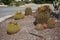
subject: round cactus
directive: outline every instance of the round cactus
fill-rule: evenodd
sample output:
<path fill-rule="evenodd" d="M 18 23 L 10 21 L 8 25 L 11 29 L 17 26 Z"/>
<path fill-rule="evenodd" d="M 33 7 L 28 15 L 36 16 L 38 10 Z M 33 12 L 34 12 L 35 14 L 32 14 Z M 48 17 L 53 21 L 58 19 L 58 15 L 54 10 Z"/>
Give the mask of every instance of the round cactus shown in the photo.
<path fill-rule="evenodd" d="M 32 15 L 32 9 L 29 7 L 28 6 L 25 10 L 25 15 Z"/>
<path fill-rule="evenodd" d="M 12 17 L 15 19 L 20 19 L 24 18 L 24 14 L 21 13 L 23 12 L 17 11 L 15 15 Z"/>
<path fill-rule="evenodd" d="M 56 22 L 54 18 L 50 18 L 52 19 L 49 19 L 47 23 L 49 28 L 51 28 L 55 27 Z"/>
<path fill-rule="evenodd" d="M 6 28 L 8 34 L 13 34 L 17 33 L 20 29 L 20 28 L 16 22 L 9 22 Z"/>
<path fill-rule="evenodd" d="M 43 25 L 41 24 L 37 24 L 35 28 L 36 30 L 40 30 L 44 29 Z"/>

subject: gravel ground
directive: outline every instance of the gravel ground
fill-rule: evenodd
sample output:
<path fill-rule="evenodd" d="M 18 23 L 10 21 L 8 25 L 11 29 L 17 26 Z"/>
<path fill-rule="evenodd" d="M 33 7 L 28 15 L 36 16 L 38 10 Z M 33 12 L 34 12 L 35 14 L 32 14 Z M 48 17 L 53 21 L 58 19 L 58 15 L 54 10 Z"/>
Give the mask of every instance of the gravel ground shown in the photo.
<path fill-rule="evenodd" d="M 25 18 L 20 20 L 16 20 L 16 21 L 18 24 L 20 28 L 20 31 L 17 33 L 12 35 L 8 35 L 6 31 L 6 25 L 7 25 L 9 21 L 13 20 L 14 19 L 10 18 L 0 23 L 0 40 L 59 40 L 60 38 L 60 24 L 59 26 L 60 23 L 58 22 L 55 27 L 56 28 L 50 29 L 46 29 L 38 31 L 34 29 L 35 27 L 33 23 L 35 19 L 33 16 L 25 16 Z M 32 35 L 31 33 L 38 35 L 39 36 Z"/>

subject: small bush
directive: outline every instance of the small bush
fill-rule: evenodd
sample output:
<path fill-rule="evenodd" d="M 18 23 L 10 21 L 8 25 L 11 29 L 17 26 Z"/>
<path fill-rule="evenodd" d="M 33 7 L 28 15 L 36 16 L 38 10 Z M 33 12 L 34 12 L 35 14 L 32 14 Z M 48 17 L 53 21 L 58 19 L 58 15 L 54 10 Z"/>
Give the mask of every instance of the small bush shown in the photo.
<path fill-rule="evenodd" d="M 7 25 L 6 29 L 8 34 L 13 34 L 17 33 L 20 29 L 17 23 L 15 22 L 9 22 Z"/>
<path fill-rule="evenodd" d="M 15 15 L 12 17 L 17 20 L 17 19 L 21 19 L 24 18 L 24 14 L 21 13 L 23 12 L 17 11 Z"/>
<path fill-rule="evenodd" d="M 25 15 L 32 15 L 32 9 L 29 7 L 28 6 L 25 10 Z"/>

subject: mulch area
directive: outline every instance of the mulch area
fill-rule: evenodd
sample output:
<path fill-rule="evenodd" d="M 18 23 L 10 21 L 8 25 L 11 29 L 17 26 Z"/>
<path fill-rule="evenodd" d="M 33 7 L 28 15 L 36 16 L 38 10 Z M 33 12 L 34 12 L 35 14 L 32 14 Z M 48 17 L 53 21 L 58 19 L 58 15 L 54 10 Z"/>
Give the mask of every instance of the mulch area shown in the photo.
<path fill-rule="evenodd" d="M 25 16 L 25 18 L 20 20 L 16 20 L 16 21 L 18 24 L 20 28 L 20 31 L 15 34 L 11 35 L 8 35 L 6 31 L 6 26 L 10 20 L 11 21 L 15 19 L 10 18 L 0 23 L 0 40 L 59 40 L 60 36 L 60 23 L 58 22 L 55 27 L 55 28 L 50 29 L 38 30 L 40 31 L 35 30 L 35 27 L 33 23 L 35 19 L 33 16 Z M 35 34 L 39 36 L 32 35 Z M 32 34 L 31 35 L 31 33 L 32 33 Z"/>

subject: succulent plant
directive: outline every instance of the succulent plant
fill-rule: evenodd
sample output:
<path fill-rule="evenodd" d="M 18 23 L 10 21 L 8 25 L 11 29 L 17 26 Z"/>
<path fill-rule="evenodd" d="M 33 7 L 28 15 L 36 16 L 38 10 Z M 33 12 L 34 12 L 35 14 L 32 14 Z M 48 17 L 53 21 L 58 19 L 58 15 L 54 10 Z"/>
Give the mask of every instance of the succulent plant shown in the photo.
<path fill-rule="evenodd" d="M 32 9 L 29 7 L 28 6 L 25 10 L 25 15 L 27 16 L 28 15 L 32 15 Z"/>
<path fill-rule="evenodd" d="M 38 25 L 39 22 L 40 24 L 47 23 L 47 22 L 50 17 L 49 13 L 44 13 L 46 12 L 38 14 L 37 13 L 35 21 Z"/>
<path fill-rule="evenodd" d="M 41 6 L 41 8 L 40 6 L 36 12 L 36 16 L 35 23 L 38 24 L 40 23 L 41 24 L 47 23 L 48 19 L 49 21 L 50 16 L 50 12 L 48 11 L 47 10 L 46 6 Z M 50 9 L 51 8 L 47 9 L 50 10 Z"/>
<path fill-rule="evenodd" d="M 54 18 L 50 18 L 52 19 L 49 19 L 47 23 L 49 28 L 54 28 L 56 23 L 56 22 Z"/>
<path fill-rule="evenodd" d="M 45 5 L 44 7 L 46 7 L 46 11 L 49 12 L 51 12 L 51 9 L 49 5 Z"/>
<path fill-rule="evenodd" d="M 39 7 L 38 8 L 36 11 L 37 13 L 44 12 L 45 12 L 45 11 L 50 13 L 51 11 L 51 10 L 50 6 L 46 5 Z"/>
<path fill-rule="evenodd" d="M 8 34 L 13 34 L 17 33 L 20 29 L 20 28 L 16 22 L 9 22 L 7 25 L 6 29 Z"/>
<path fill-rule="evenodd" d="M 24 14 L 21 13 L 23 12 L 17 11 L 15 15 L 12 17 L 15 19 L 20 19 L 24 18 Z"/>
<path fill-rule="evenodd" d="M 37 30 L 43 30 L 44 28 L 42 24 L 37 24 L 35 28 Z"/>

